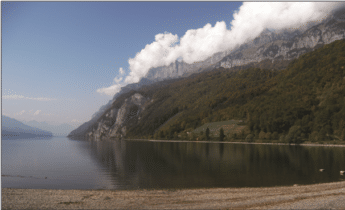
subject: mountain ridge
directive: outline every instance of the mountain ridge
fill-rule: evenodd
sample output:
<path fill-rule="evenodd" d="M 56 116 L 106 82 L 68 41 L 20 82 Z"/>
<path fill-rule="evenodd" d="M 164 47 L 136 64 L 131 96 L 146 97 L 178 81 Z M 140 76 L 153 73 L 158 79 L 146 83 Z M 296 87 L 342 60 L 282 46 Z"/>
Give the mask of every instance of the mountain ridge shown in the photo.
<path fill-rule="evenodd" d="M 26 125 L 23 123 L 19 121 L 9 117 L 2 115 L 1 134 L 3 139 L 4 138 L 23 138 L 44 137 L 48 137 L 52 136 L 52 133 L 48 131 Z"/>

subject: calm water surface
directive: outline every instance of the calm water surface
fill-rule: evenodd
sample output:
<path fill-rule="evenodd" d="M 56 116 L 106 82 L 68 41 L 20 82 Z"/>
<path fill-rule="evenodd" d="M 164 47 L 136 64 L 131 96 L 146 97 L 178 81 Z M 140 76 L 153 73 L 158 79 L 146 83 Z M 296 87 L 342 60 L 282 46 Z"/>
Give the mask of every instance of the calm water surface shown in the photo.
<path fill-rule="evenodd" d="M 171 188 L 252 187 L 304 184 L 338 181 L 345 179 L 338 171 L 345 170 L 345 147 L 312 147 L 269 145 L 232 144 L 180 142 L 151 142 L 118 140 L 97 142 L 89 141 L 71 140 L 65 137 L 53 137 L 48 139 L 32 139 L 2 140 L 2 188 L 69 189 L 106 189 Z M 318 172 L 321 168 L 326 170 L 323 172 Z"/>

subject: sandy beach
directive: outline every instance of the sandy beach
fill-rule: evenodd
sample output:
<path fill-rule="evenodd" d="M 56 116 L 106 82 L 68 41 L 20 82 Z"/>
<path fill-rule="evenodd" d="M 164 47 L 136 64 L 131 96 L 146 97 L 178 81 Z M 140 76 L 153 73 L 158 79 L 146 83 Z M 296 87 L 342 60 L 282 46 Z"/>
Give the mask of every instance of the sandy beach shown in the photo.
<path fill-rule="evenodd" d="M 2 189 L 2 209 L 229 209 L 280 209 L 345 209 L 345 181 L 340 182 L 326 183 L 310 185 L 293 186 L 258 188 L 223 188 L 201 189 L 161 190 L 60 190 L 38 189 L 16 189 L 6 188 Z"/>

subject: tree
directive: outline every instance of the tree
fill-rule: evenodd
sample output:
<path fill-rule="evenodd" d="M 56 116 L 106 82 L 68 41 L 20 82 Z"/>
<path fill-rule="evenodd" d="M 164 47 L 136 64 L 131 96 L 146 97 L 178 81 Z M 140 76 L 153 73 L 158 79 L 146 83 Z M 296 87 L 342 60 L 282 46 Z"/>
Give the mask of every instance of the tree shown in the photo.
<path fill-rule="evenodd" d="M 247 142 L 253 142 L 254 136 L 253 134 L 248 134 L 245 140 Z"/>
<path fill-rule="evenodd" d="M 345 142 L 345 128 L 344 128 L 341 135 L 342 140 L 344 140 Z"/>
<path fill-rule="evenodd" d="M 297 126 L 296 125 L 292 126 L 289 130 L 288 135 L 285 137 L 287 142 L 292 143 L 301 143 L 301 126 Z"/>
<path fill-rule="evenodd" d="M 263 131 L 262 130 L 259 134 L 259 139 L 264 139 L 266 135 L 267 134 Z"/>
<path fill-rule="evenodd" d="M 279 138 L 278 132 L 273 132 L 272 136 L 271 134 L 271 139 L 276 140 L 280 139 Z"/>
<path fill-rule="evenodd" d="M 222 129 L 221 127 L 219 137 L 220 141 L 223 141 L 225 136 L 224 133 L 223 127 Z"/>
<path fill-rule="evenodd" d="M 312 142 L 314 142 L 318 141 L 318 132 L 317 131 L 313 131 L 309 136 L 309 140 Z"/>
<path fill-rule="evenodd" d="M 209 140 L 210 136 L 209 138 L 210 131 L 208 127 L 207 128 L 205 133 L 206 137 L 206 140 Z"/>
<path fill-rule="evenodd" d="M 265 136 L 265 139 L 269 140 L 273 137 L 272 136 L 271 132 L 267 132 Z"/>

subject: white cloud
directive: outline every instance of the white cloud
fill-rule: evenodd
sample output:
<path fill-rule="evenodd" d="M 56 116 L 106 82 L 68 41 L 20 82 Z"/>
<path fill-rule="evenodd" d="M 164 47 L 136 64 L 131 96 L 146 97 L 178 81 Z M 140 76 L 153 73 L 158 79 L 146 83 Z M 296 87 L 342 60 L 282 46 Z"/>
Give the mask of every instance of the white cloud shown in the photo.
<path fill-rule="evenodd" d="M 122 87 L 125 85 L 123 84 L 115 84 L 109 87 L 97 89 L 97 92 L 102 94 L 106 94 L 107 95 L 112 96 L 121 90 L 121 86 Z"/>
<path fill-rule="evenodd" d="M 120 83 L 118 82 L 122 81 L 123 77 L 118 78 L 117 76 L 115 79 L 114 77 L 114 82 L 116 83 Z"/>
<path fill-rule="evenodd" d="M 50 98 L 38 97 L 36 98 L 32 97 L 28 97 L 21 95 L 11 94 L 13 95 L 4 95 L 3 94 L 2 99 L 12 100 L 16 100 L 23 99 L 30 100 L 45 101 L 49 101 L 56 100 L 58 99 Z"/>
<path fill-rule="evenodd" d="M 41 111 L 42 110 L 38 110 L 32 115 L 38 115 Z"/>
<path fill-rule="evenodd" d="M 124 71 L 122 67 L 119 68 L 119 72 L 122 76 L 124 73 Z"/>
<path fill-rule="evenodd" d="M 188 30 L 183 37 L 179 37 L 170 33 L 158 34 L 155 37 L 155 41 L 146 45 L 144 49 L 137 53 L 134 58 L 129 58 L 128 62 L 130 71 L 129 75 L 125 78 L 125 84 L 137 82 L 146 75 L 150 68 L 168 65 L 176 60 L 182 58 L 184 62 L 191 64 L 191 63 L 201 61 L 211 56 L 215 53 L 233 49 L 247 41 L 256 38 L 265 28 L 276 29 L 274 30 L 302 26 L 311 21 L 318 21 L 327 16 L 335 9 L 340 7 L 344 7 L 345 2 L 246 2 L 234 13 L 232 22 L 230 24 L 231 27 L 229 31 L 225 22 L 218 22 L 213 26 L 207 23 L 203 28 Z M 98 89 L 97 92 L 113 95 L 120 90 L 121 85 L 117 84 L 107 88 Z"/>
<path fill-rule="evenodd" d="M 157 34 L 155 37 L 155 42 L 149 44 L 140 52 L 136 54 L 135 58 L 129 58 L 128 62 L 130 66 L 130 75 L 124 80 L 129 83 L 134 83 L 139 81 L 147 72 L 149 68 L 162 66 L 164 65 L 168 65 L 179 57 L 174 54 L 175 45 L 178 41 L 178 36 L 170 33 L 165 33 L 163 34 Z"/>

